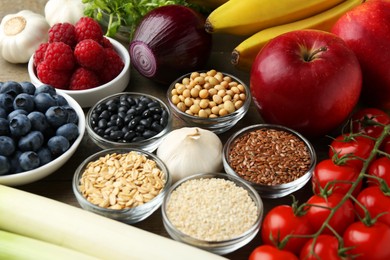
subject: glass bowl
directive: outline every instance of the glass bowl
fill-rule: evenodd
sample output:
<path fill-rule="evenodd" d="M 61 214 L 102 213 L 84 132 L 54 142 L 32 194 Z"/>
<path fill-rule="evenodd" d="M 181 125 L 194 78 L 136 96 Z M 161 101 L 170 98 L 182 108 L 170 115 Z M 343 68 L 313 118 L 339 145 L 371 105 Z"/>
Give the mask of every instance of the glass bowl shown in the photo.
<path fill-rule="evenodd" d="M 160 207 L 164 197 L 171 185 L 171 177 L 166 167 L 162 161 L 152 153 L 136 149 L 126 148 L 118 148 L 116 149 L 108 149 L 100 151 L 90 156 L 82 162 L 76 170 L 73 178 L 72 187 L 76 198 L 82 208 L 100 215 L 129 224 L 140 222 L 148 217 Z M 115 173 L 109 170 L 105 171 L 104 169 L 111 169 L 115 168 Z M 101 166 L 101 171 L 97 171 L 97 165 Z M 109 163 L 116 161 L 115 167 Z M 97 174 L 101 179 L 96 179 Z M 137 201 L 143 201 L 138 204 Z"/>
<path fill-rule="evenodd" d="M 261 198 L 254 188 L 236 177 L 225 173 L 210 173 L 208 174 L 197 174 L 184 178 L 172 185 L 165 197 L 161 206 L 164 226 L 171 237 L 176 240 L 216 254 L 223 255 L 235 251 L 250 242 L 256 235 L 260 228 L 263 215 L 263 204 Z"/>
<path fill-rule="evenodd" d="M 151 152 L 155 150 L 161 142 L 163 138 L 172 128 L 172 118 L 170 110 L 163 101 L 153 96 L 146 94 L 134 92 L 121 92 L 109 96 L 101 100 L 92 107 L 88 112 L 86 116 L 86 128 L 89 135 L 93 142 L 103 149 L 116 148 L 136 148 Z M 133 118 L 127 118 L 130 110 L 133 105 L 128 103 L 122 104 L 121 98 L 125 99 L 129 97 L 135 100 L 140 100 L 146 98 L 151 101 L 164 112 L 164 122 L 159 127 L 158 132 L 153 130 L 156 134 L 152 136 L 146 135 L 146 138 L 129 139 L 136 132 L 137 137 L 142 129 L 137 132 L 137 129 L 131 121 L 136 117 L 146 118 L 152 115 L 137 115 L 143 111 L 135 113 Z M 132 127 L 122 128 L 122 134 L 127 134 L 126 139 L 118 140 L 104 135 L 104 133 L 96 133 L 98 131 L 94 125 L 98 125 L 100 116 L 96 118 L 95 112 L 102 114 L 101 113 L 107 105 L 114 100 L 121 103 L 116 111 L 121 111 L 122 115 L 123 126 L 132 124 Z M 153 129 L 152 125 L 144 127 L 144 130 Z M 116 114 L 115 110 L 113 110 L 112 114 Z M 125 107 L 123 111 L 120 107 Z M 152 111 L 153 107 L 148 110 Z M 137 123 L 138 126 L 141 123 Z M 134 121 L 135 123 L 138 119 Z"/>
<path fill-rule="evenodd" d="M 309 141 L 300 134 L 293 130 L 283 126 L 270 124 L 258 124 L 249 126 L 238 131 L 231 136 L 224 145 L 222 158 L 224 167 L 226 173 L 233 176 L 238 177 L 255 188 L 262 197 L 267 198 L 279 198 L 290 194 L 302 188 L 310 179 L 317 161 L 315 150 Z"/>
<path fill-rule="evenodd" d="M 213 70 L 188 73 L 182 76 L 173 82 L 168 89 L 167 96 L 170 108 L 175 116 L 180 119 L 188 126 L 198 127 L 210 130 L 217 134 L 225 132 L 232 128 L 238 121 L 242 119 L 247 112 L 250 106 L 251 98 L 250 88 L 243 81 L 232 75 L 224 72 L 218 72 Z M 209 105 L 207 106 L 199 104 L 199 108 L 194 107 L 195 111 L 200 108 L 199 114 L 195 115 L 191 111 L 191 103 L 202 102 Z M 218 104 L 225 104 L 226 110 L 230 111 L 228 114 L 222 113 L 222 108 L 214 112 L 214 106 L 219 107 Z M 223 78 L 216 82 L 214 72 L 222 73 Z M 208 90 L 207 98 L 201 94 L 201 89 Z M 227 84 L 220 83 L 228 80 L 238 83 Z M 188 89 L 182 92 L 177 90 L 178 87 Z M 242 92 L 237 92 L 237 88 L 231 88 L 238 85 L 240 85 L 239 89 Z M 199 74 L 205 81 L 197 79 Z M 199 91 L 192 92 L 193 88 L 198 88 Z M 231 109 L 233 103 L 235 110 Z M 185 98 L 191 99 L 187 102 Z M 225 102 L 227 100 L 234 103 Z M 214 78 L 208 81 L 208 78 Z M 191 82 L 187 81 L 191 78 Z M 207 87 L 206 84 L 211 83 Z M 241 94 L 245 94 L 240 98 Z M 172 97 L 176 95 L 179 97 Z M 215 115 L 219 116 L 211 117 Z M 196 87 L 197 85 L 201 87 Z"/>
<path fill-rule="evenodd" d="M 61 90 L 73 98 L 79 103 L 81 107 L 86 108 L 93 106 L 97 102 L 101 99 L 105 97 L 125 90 L 127 87 L 130 80 L 130 57 L 127 49 L 119 42 L 114 39 L 106 37 L 111 43 L 116 51 L 122 59 L 124 64 L 124 67 L 117 77 L 110 81 L 102 85 L 93 88 L 82 90 Z M 34 65 L 34 56 L 33 54 L 28 63 L 28 71 L 31 82 L 36 86 L 39 86 L 43 84 L 37 77 L 36 72 Z"/>

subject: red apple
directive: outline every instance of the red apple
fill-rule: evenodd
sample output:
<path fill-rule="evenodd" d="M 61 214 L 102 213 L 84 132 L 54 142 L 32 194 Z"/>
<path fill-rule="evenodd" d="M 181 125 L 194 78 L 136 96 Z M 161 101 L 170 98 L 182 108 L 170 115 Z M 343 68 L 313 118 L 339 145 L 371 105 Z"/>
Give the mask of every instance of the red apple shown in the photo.
<path fill-rule="evenodd" d="M 358 101 L 362 86 L 362 74 L 356 55 L 347 46 L 344 41 L 335 35 L 324 31 L 314 30 L 299 30 L 283 34 L 268 42 L 258 54 L 251 69 L 250 84 L 253 100 L 265 122 L 283 125 L 292 128 L 309 137 L 318 137 L 328 133 L 342 124 L 351 113 Z"/>
<path fill-rule="evenodd" d="M 332 29 L 332 33 L 334 33 L 343 39 L 347 44 L 355 53 L 361 65 L 363 76 L 362 101 L 368 105 L 387 110 L 390 110 L 390 15 L 390 1 L 378 0 L 375 1 L 371 0 L 364 3 L 347 12 L 337 21 Z"/>

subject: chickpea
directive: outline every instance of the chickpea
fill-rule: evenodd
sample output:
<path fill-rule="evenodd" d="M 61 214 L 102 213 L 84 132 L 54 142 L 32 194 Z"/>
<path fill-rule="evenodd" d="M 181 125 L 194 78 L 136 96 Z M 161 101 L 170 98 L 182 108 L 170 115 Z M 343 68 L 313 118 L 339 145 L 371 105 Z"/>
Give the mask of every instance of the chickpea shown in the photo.
<path fill-rule="evenodd" d="M 211 112 L 212 114 L 219 115 L 219 110 L 221 109 L 217 106 L 215 106 L 211 108 Z"/>
<path fill-rule="evenodd" d="M 200 75 L 199 72 L 192 72 L 190 75 L 190 79 L 194 79 Z"/>
<path fill-rule="evenodd" d="M 185 98 L 192 96 L 191 95 L 191 93 L 189 89 L 185 89 L 182 94 Z"/>
<path fill-rule="evenodd" d="M 204 89 L 208 89 L 212 88 L 212 85 L 210 83 L 206 82 L 203 86 Z"/>
<path fill-rule="evenodd" d="M 185 102 L 180 102 L 176 105 L 177 107 L 180 111 L 185 112 L 187 108 L 184 103 Z"/>
<path fill-rule="evenodd" d="M 209 118 L 217 118 L 218 116 L 219 115 L 211 114 L 210 114 Z"/>
<path fill-rule="evenodd" d="M 227 110 L 228 113 L 233 113 L 235 111 L 235 107 L 232 101 L 229 100 L 229 101 L 224 102 L 224 109 Z"/>
<path fill-rule="evenodd" d="M 241 92 L 245 93 L 245 89 L 243 85 L 242 84 L 238 84 L 237 86 L 240 91 Z"/>
<path fill-rule="evenodd" d="M 199 89 L 195 87 L 190 90 L 190 95 L 195 98 L 199 96 Z"/>
<path fill-rule="evenodd" d="M 234 81 L 233 82 L 229 82 L 229 86 L 230 88 L 235 87 L 238 85 L 238 82 Z"/>
<path fill-rule="evenodd" d="M 209 95 L 208 90 L 204 89 L 202 89 L 201 91 L 200 89 L 199 96 L 199 97 L 203 99 L 208 98 Z"/>
<path fill-rule="evenodd" d="M 176 105 L 180 102 L 180 99 L 178 95 L 173 95 L 171 99 L 172 103 Z"/>
<path fill-rule="evenodd" d="M 193 105 L 194 103 L 192 98 L 188 97 L 186 99 L 185 97 L 184 104 L 188 107 L 189 107 Z"/>
<path fill-rule="evenodd" d="M 198 84 L 202 85 L 205 84 L 205 78 L 200 76 L 197 77 L 193 80 Z"/>
<path fill-rule="evenodd" d="M 204 109 L 200 109 L 202 110 L 199 110 L 198 116 L 204 118 L 208 118 L 209 115 L 207 113 Z"/>
<path fill-rule="evenodd" d="M 210 69 L 207 73 L 207 75 L 212 76 L 212 78 L 215 74 L 216 76 L 217 71 L 213 69 L 211 71 Z"/>
<path fill-rule="evenodd" d="M 176 88 L 178 94 L 182 94 L 185 89 L 185 86 L 183 85 L 178 85 Z"/>
<path fill-rule="evenodd" d="M 178 95 L 177 90 L 176 88 L 173 88 L 171 92 L 171 94 L 172 96 L 177 95 Z"/>
<path fill-rule="evenodd" d="M 215 78 L 220 82 L 224 81 L 223 80 L 223 76 L 221 72 L 217 72 L 217 74 L 213 77 Z"/>
<path fill-rule="evenodd" d="M 227 89 L 229 90 L 226 90 L 226 95 L 228 95 L 232 97 L 233 97 L 234 93 L 231 89 Z"/>
<path fill-rule="evenodd" d="M 203 109 L 208 107 L 209 105 L 209 100 L 207 99 L 202 99 L 199 104 L 200 108 L 202 108 Z"/>
<path fill-rule="evenodd" d="M 220 81 L 214 77 L 210 77 L 209 79 L 209 83 L 213 86 L 214 86 L 220 83 Z"/>
<path fill-rule="evenodd" d="M 232 88 L 231 86 L 231 90 L 236 94 L 239 94 L 240 92 L 239 88 L 237 86 L 233 86 Z"/>
<path fill-rule="evenodd" d="M 223 101 L 221 96 L 217 95 L 213 95 L 213 101 L 217 104 L 221 104 Z"/>
<path fill-rule="evenodd" d="M 224 97 L 226 95 L 226 91 L 223 89 L 222 89 L 218 91 L 217 95 L 221 97 Z"/>
<path fill-rule="evenodd" d="M 185 111 L 186 114 L 193 115 L 193 114 L 189 109 Z"/>
<path fill-rule="evenodd" d="M 218 90 L 214 88 L 210 88 L 208 91 L 210 96 L 216 95 L 218 91 L 216 91 Z"/>
<path fill-rule="evenodd" d="M 239 100 L 235 102 L 234 105 L 236 109 L 238 109 L 242 107 L 243 105 L 243 101 L 241 100 Z"/>
<path fill-rule="evenodd" d="M 246 99 L 246 95 L 244 93 L 240 93 L 242 94 L 239 94 L 240 100 L 245 100 Z"/>
<path fill-rule="evenodd" d="M 212 115 L 211 108 L 207 108 L 203 110 L 207 113 L 208 117 L 211 113 Z"/>
<path fill-rule="evenodd" d="M 200 106 L 198 104 L 194 104 L 190 107 L 190 111 L 194 114 L 198 114 L 200 109 Z"/>
<path fill-rule="evenodd" d="M 182 84 L 184 85 L 188 85 L 190 83 L 190 79 L 187 77 L 186 77 L 182 79 Z"/>
<path fill-rule="evenodd" d="M 209 101 L 209 107 L 211 108 L 215 106 L 217 106 L 217 104 L 213 101 Z"/>
<path fill-rule="evenodd" d="M 222 88 L 227 89 L 229 87 L 228 82 L 224 81 L 223 81 L 220 83 L 221 87 L 224 87 Z"/>
<path fill-rule="evenodd" d="M 228 111 L 227 110 L 223 108 L 224 109 L 220 109 L 219 114 L 219 116 L 224 116 L 228 114 Z"/>
<path fill-rule="evenodd" d="M 223 81 L 228 83 L 232 82 L 232 78 L 229 76 L 225 76 L 224 78 L 223 76 Z"/>
<path fill-rule="evenodd" d="M 223 102 L 230 101 L 232 100 L 232 96 L 228 95 L 224 95 L 226 96 L 223 96 Z"/>

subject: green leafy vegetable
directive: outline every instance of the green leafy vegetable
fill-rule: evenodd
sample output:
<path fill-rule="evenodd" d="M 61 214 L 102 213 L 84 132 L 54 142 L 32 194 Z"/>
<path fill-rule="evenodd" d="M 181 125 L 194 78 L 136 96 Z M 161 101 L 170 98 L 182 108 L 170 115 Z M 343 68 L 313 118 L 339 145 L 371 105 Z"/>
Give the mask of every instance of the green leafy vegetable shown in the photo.
<path fill-rule="evenodd" d="M 176 4 L 187 6 L 199 10 L 199 7 L 193 5 L 188 3 L 184 0 L 81 0 L 85 5 L 84 14 L 99 21 L 105 20 L 107 29 L 105 35 L 111 37 L 116 36 L 121 25 L 129 28 L 129 41 L 137 25 L 145 14 L 154 9 L 161 6 Z"/>

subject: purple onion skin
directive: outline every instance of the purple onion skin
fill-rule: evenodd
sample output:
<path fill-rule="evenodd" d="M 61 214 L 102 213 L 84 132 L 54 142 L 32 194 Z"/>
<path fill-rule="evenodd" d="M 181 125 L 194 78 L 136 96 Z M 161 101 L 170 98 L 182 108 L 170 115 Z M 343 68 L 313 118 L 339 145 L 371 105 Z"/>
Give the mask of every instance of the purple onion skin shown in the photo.
<path fill-rule="evenodd" d="M 169 5 L 154 9 L 145 16 L 136 29 L 132 41 L 130 42 L 129 51 L 132 65 L 141 75 L 154 81 L 165 84 L 170 83 L 182 75 L 186 73 L 204 68 L 210 56 L 212 44 L 212 38 L 211 34 L 207 33 L 204 28 L 205 18 L 199 13 L 194 10 L 184 6 L 176 5 Z"/>

